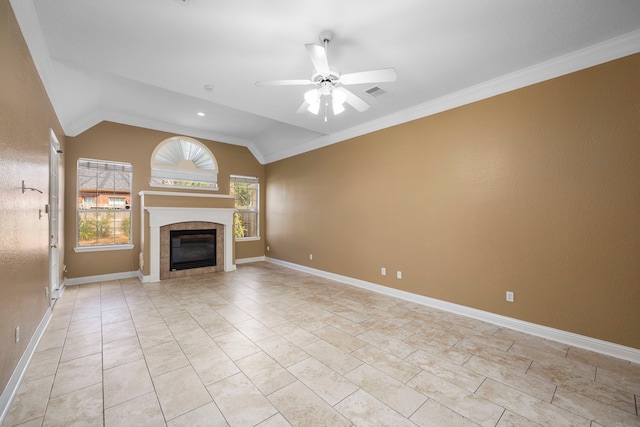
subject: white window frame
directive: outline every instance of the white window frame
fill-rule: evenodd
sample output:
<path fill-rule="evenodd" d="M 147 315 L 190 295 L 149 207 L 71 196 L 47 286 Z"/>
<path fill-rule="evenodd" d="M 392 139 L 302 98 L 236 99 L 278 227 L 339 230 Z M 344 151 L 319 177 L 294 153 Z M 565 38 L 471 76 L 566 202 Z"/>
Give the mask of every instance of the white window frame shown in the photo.
<path fill-rule="evenodd" d="M 134 248 L 133 241 L 133 235 L 132 212 L 131 205 L 132 201 L 132 190 L 133 172 L 131 163 L 102 160 L 83 158 L 79 158 L 77 162 L 76 177 L 76 210 L 77 214 L 76 233 L 76 244 L 74 251 L 79 253 L 84 252 L 90 252 L 120 250 L 129 250 Z M 119 209 L 110 205 L 110 198 L 108 200 L 108 207 L 102 208 L 97 208 L 99 196 L 96 192 L 95 199 L 94 208 L 84 208 L 79 201 L 83 189 L 80 186 L 80 172 L 81 167 L 86 169 L 86 165 L 90 167 L 111 169 L 113 170 L 120 169 L 124 172 L 129 174 L 129 187 L 128 196 L 130 201 L 129 208 Z M 129 224 L 129 230 L 128 243 L 113 243 L 97 245 L 90 245 L 80 246 L 80 213 L 85 212 L 109 213 L 115 211 L 128 214 Z M 114 197 L 122 197 L 119 195 Z"/>
<path fill-rule="evenodd" d="M 214 155 L 203 143 L 192 138 L 184 136 L 175 136 L 164 140 L 157 145 L 152 154 L 150 164 L 151 168 L 150 187 L 176 188 L 203 191 L 215 191 L 219 189 L 217 181 L 218 165 Z"/>
<path fill-rule="evenodd" d="M 256 236 L 240 237 L 235 237 L 235 240 L 240 242 L 245 241 L 256 241 L 261 239 L 260 230 L 260 186 L 259 177 L 253 176 L 236 175 L 232 174 L 230 177 L 230 195 L 231 193 L 231 186 L 236 182 L 242 182 L 256 184 L 257 186 L 255 198 L 256 198 L 254 209 L 238 209 L 236 206 L 236 213 L 243 212 L 255 213 L 256 221 Z M 234 236 L 235 234 L 235 217 L 234 219 Z"/>

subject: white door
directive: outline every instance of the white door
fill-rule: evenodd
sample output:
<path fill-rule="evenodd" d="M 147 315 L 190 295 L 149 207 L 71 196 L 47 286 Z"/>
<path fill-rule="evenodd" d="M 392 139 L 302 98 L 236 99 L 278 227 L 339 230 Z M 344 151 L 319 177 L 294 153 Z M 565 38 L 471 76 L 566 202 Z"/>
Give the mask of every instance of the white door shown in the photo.
<path fill-rule="evenodd" d="M 60 285 L 59 252 L 59 234 L 60 230 L 59 217 L 59 157 L 61 153 L 59 142 L 54 134 L 53 130 L 50 130 L 49 179 L 49 203 L 48 207 L 49 229 L 49 239 L 50 243 L 49 254 L 49 294 L 51 298 L 51 305 L 53 305 L 56 299 L 60 297 L 62 290 Z"/>

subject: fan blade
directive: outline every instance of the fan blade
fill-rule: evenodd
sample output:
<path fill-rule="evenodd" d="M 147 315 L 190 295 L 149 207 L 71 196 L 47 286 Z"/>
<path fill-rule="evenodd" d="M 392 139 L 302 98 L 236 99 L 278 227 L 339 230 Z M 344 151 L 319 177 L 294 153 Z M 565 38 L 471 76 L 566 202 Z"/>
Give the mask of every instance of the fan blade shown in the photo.
<path fill-rule="evenodd" d="M 299 79 L 301 80 L 284 80 L 262 81 L 256 81 L 255 84 L 257 86 L 278 86 L 299 85 L 309 85 L 314 84 L 312 81 L 307 79 L 305 80 Z"/>
<path fill-rule="evenodd" d="M 363 112 L 367 110 L 371 106 L 363 100 L 350 91 L 343 87 L 337 87 L 333 90 L 339 91 L 346 95 L 346 102 L 348 103 L 358 111 Z"/>
<path fill-rule="evenodd" d="M 310 56 L 312 62 L 315 68 L 317 73 L 323 76 L 329 75 L 330 73 L 326 51 L 324 47 L 318 45 L 312 44 L 306 44 L 305 46 Z"/>
<path fill-rule="evenodd" d="M 352 73 L 344 74 L 340 76 L 339 80 L 343 85 L 370 83 L 385 82 L 394 82 L 397 78 L 397 72 L 392 67 L 387 69 L 383 69 Z"/>
<path fill-rule="evenodd" d="M 303 102 L 300 106 L 296 112 L 297 114 L 301 114 L 308 110 L 307 109 L 309 105 L 306 101 L 303 101 Z"/>

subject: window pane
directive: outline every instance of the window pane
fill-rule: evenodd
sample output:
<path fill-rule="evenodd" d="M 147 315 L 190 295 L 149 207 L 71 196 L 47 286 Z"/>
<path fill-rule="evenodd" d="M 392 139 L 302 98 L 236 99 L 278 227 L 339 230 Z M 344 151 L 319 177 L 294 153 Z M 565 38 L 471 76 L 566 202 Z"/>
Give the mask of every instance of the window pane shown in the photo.
<path fill-rule="evenodd" d="M 97 212 L 80 212 L 79 215 L 78 228 L 79 226 L 79 246 L 88 246 L 97 244 Z"/>
<path fill-rule="evenodd" d="M 130 242 L 130 233 L 131 229 L 130 214 L 129 212 L 116 212 L 112 214 L 114 218 L 113 224 L 113 228 L 114 242 L 112 243 L 119 244 L 126 244 Z"/>
<path fill-rule="evenodd" d="M 151 162 L 151 176 L 150 185 L 155 186 L 209 190 L 218 190 L 217 177 L 217 163 L 212 153 L 205 145 L 194 139 L 185 137 L 171 137 L 160 143 L 153 152 Z"/>
<path fill-rule="evenodd" d="M 257 177 L 249 177 L 245 176 L 231 175 L 230 184 L 230 194 L 235 197 L 235 204 L 236 212 L 234 216 L 234 234 L 236 238 L 259 237 L 259 185 Z"/>
<path fill-rule="evenodd" d="M 258 224 L 257 219 L 258 217 L 256 212 L 249 212 L 237 211 L 234 216 L 234 223 L 235 237 L 258 237 Z"/>
<path fill-rule="evenodd" d="M 130 222 L 130 214 L 132 169 L 130 164 L 124 163 L 85 159 L 79 159 L 78 164 L 78 246 L 92 246 L 122 244 L 131 243 Z"/>

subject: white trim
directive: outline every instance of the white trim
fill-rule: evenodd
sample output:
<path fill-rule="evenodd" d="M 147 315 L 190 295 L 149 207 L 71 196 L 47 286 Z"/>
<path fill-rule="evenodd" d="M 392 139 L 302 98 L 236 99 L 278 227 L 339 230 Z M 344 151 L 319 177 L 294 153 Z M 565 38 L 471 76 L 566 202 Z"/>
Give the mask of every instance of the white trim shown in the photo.
<path fill-rule="evenodd" d="M 246 147 L 261 165 L 267 164 L 358 136 L 423 117 L 553 78 L 640 52 L 640 30 L 631 32 L 489 81 L 441 98 L 363 124 L 331 135 L 322 135 L 310 141 L 302 142 L 295 147 L 267 155 L 262 154 L 253 141 L 201 129 L 197 129 L 136 116 L 109 111 L 99 110 L 71 124 L 59 119 L 66 136 L 74 137 L 102 121 L 109 121 L 227 143 Z M 25 0 L 9 0 L 13 9 L 45 89 L 58 116 L 63 97 L 56 88 L 52 62 L 44 38 L 33 2 Z"/>
<path fill-rule="evenodd" d="M 55 301 L 61 298 L 63 295 L 66 288 L 66 278 L 63 278 L 62 282 L 58 285 L 58 288 L 54 289 L 51 294 L 50 296 L 51 300 Z"/>
<path fill-rule="evenodd" d="M 130 250 L 134 249 L 134 244 L 113 244 L 115 245 L 94 246 L 74 247 L 74 252 L 79 253 L 94 252 L 109 251 L 126 250 Z"/>
<path fill-rule="evenodd" d="M 472 86 L 442 97 L 362 124 L 342 131 L 327 135 L 322 135 L 287 149 L 264 156 L 264 160 L 267 164 L 373 132 L 445 111 L 558 77 L 640 52 L 640 29 L 621 36 L 581 49 L 497 78 Z"/>
<path fill-rule="evenodd" d="M 53 64 L 33 1 L 17 0 L 10 0 L 11 7 L 17 20 L 39 76 L 46 91 L 54 110 L 54 113 L 63 129 L 64 134 L 68 135 L 69 125 L 65 126 L 65 121 L 60 115 L 61 106 L 65 97 L 60 91 L 56 82 Z"/>
<path fill-rule="evenodd" d="M 236 259 L 236 265 L 243 264 L 266 261 L 266 257 L 264 256 L 260 256 L 258 257 L 252 257 L 248 258 Z"/>
<path fill-rule="evenodd" d="M 100 115 L 101 121 L 107 121 L 144 128 L 167 132 L 177 135 L 188 135 L 195 138 L 199 138 L 247 147 L 251 152 L 252 141 L 246 139 L 202 129 L 193 128 L 134 115 L 110 111 L 101 110 Z M 73 129 L 74 133 L 73 135 L 64 132 L 67 136 L 75 137 L 89 128 L 78 127 Z"/>
<path fill-rule="evenodd" d="M 0 396 L 0 425 L 2 425 L 4 420 L 17 393 L 39 343 L 49 323 L 52 316 L 52 309 L 48 307 L 40 323 L 36 329 L 12 374 L 4 390 Z"/>
<path fill-rule="evenodd" d="M 236 240 L 236 243 L 240 242 L 255 241 L 260 241 L 261 239 L 260 235 L 255 237 L 236 237 L 235 242 Z"/>
<path fill-rule="evenodd" d="M 196 191 L 219 191 L 219 187 L 217 182 L 210 187 L 187 186 L 181 185 L 158 184 L 157 183 L 149 182 L 149 187 L 160 188 L 168 188 L 183 189 L 187 188 Z"/>
<path fill-rule="evenodd" d="M 267 164 L 310 151 L 351 138 L 430 115 L 513 90 L 640 52 L 640 29 L 599 43 L 460 91 L 450 95 L 398 112 L 331 135 L 322 135 L 310 141 L 302 142 L 294 147 L 266 155 L 260 152 L 254 141 L 201 129 L 196 129 L 142 117 L 105 110 L 99 110 L 73 123 L 67 123 L 58 117 L 65 134 L 72 137 L 78 135 L 101 121 L 108 121 L 227 143 L 246 147 L 261 165 Z M 32 0 L 9 0 L 13 9 L 45 89 L 58 116 L 63 97 L 56 88 L 53 66 Z"/>
<path fill-rule="evenodd" d="M 400 290 L 369 282 L 316 269 L 272 258 L 267 257 L 266 261 L 311 274 L 369 290 L 401 299 L 479 320 L 576 347 L 607 355 L 640 364 L 640 349 L 625 346 L 573 333 L 528 322 L 473 308 L 452 303 Z"/>
<path fill-rule="evenodd" d="M 192 193 L 186 192 L 164 191 L 153 191 L 143 190 L 138 193 L 139 196 L 167 196 L 190 197 L 194 197 L 217 198 L 221 198 L 234 199 L 235 197 L 231 195 L 223 194 L 212 194 Z"/>
<path fill-rule="evenodd" d="M 107 121 L 144 128 L 172 133 L 178 135 L 187 135 L 191 137 L 206 139 L 210 141 L 226 143 L 234 145 L 246 147 L 259 163 L 265 165 L 264 157 L 253 141 L 238 137 L 203 129 L 199 129 L 142 117 L 136 115 L 126 114 L 106 110 L 98 110 L 68 127 L 68 132 L 65 128 L 65 135 L 72 137 L 77 136 L 90 128 L 103 121 Z M 25 2 L 25 0 L 11 0 L 12 2 Z M 42 32 L 38 24 L 37 31 Z M 51 62 L 48 53 L 46 59 Z M 42 35 L 42 40 L 44 43 L 44 38 Z"/>
<path fill-rule="evenodd" d="M 128 271 L 130 272 L 125 272 L 105 274 L 99 275 L 88 276 L 73 278 L 65 278 L 64 280 L 65 286 L 70 286 L 83 284 L 100 282 L 138 277 L 139 275 L 139 271 Z"/>

